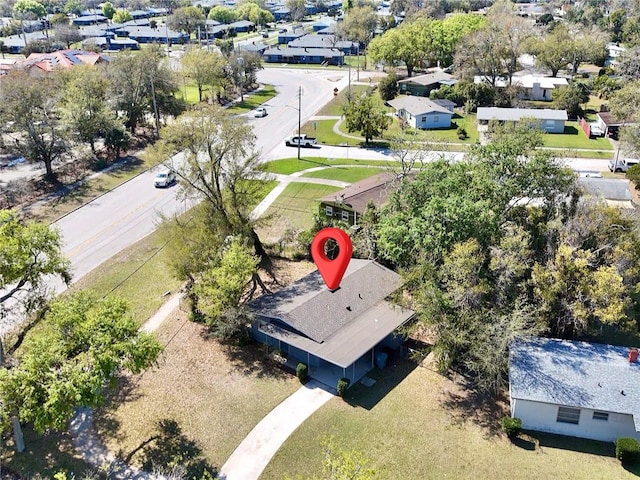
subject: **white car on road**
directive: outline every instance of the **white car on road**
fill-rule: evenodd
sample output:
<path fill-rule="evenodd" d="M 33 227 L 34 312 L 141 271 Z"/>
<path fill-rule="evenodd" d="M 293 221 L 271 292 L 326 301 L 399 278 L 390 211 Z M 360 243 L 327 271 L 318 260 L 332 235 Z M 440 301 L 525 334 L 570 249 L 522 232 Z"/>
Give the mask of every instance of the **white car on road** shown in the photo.
<path fill-rule="evenodd" d="M 256 108 L 254 115 L 255 118 L 259 118 L 267 116 L 267 111 L 265 107 L 260 107 Z"/>
<path fill-rule="evenodd" d="M 163 170 L 157 174 L 154 180 L 154 186 L 157 188 L 163 187 L 167 187 L 171 185 L 176 181 L 176 177 L 175 173 L 171 170 Z"/>

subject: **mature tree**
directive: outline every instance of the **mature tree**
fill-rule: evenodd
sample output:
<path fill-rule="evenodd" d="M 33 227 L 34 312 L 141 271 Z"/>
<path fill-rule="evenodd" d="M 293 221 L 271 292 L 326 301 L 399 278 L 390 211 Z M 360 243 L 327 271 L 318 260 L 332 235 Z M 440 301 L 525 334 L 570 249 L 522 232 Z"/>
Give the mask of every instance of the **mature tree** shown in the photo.
<path fill-rule="evenodd" d="M 53 228 L 45 224 L 21 220 L 14 212 L 0 209 L 0 319 L 6 314 L 10 303 L 18 304 L 28 313 L 40 307 L 46 298 L 45 277 L 51 275 L 59 277 L 66 283 L 70 282 L 69 262 L 62 256 L 62 243 L 59 233 Z"/>
<path fill-rule="evenodd" d="M 640 96 L 640 81 L 634 81 L 625 83 L 623 87 L 615 92 L 610 99 L 609 106 L 611 113 L 622 123 L 620 140 L 621 144 L 620 148 L 629 150 L 636 154 L 640 153 L 640 127 L 636 124 L 639 118 L 638 113 L 637 101 Z"/>
<path fill-rule="evenodd" d="M 106 132 L 104 143 L 107 151 L 113 154 L 113 159 L 119 159 L 122 151 L 127 149 L 131 142 L 131 136 L 122 128 L 118 126 L 112 128 Z"/>
<path fill-rule="evenodd" d="M 38 19 L 42 18 L 46 16 L 46 9 L 41 3 L 36 0 L 17 0 L 13 8 L 13 17 L 20 19 Z"/>
<path fill-rule="evenodd" d="M 392 72 L 385 77 L 381 79 L 378 86 L 378 90 L 381 98 L 385 101 L 391 100 L 396 97 L 398 93 L 398 89 L 397 76 Z"/>
<path fill-rule="evenodd" d="M 528 46 L 529 53 L 535 55 L 536 59 L 536 63 L 539 67 L 549 69 L 553 77 L 556 77 L 559 71 L 575 61 L 575 52 L 572 43 L 572 37 L 567 28 L 564 24 L 559 24 L 554 27 L 552 31 L 540 39 L 532 40 Z"/>
<path fill-rule="evenodd" d="M 26 338 L 15 367 L 0 368 L 0 417 L 8 418 L 17 417 L 22 423 L 31 422 L 39 433 L 51 428 L 64 429 L 77 407 L 101 405 L 119 373 L 124 371 L 138 373 L 152 365 L 163 348 L 150 334 L 140 332 L 129 311 L 128 305 L 122 300 L 109 297 L 102 300 L 91 294 L 82 292 L 55 302 L 48 313 L 42 329 Z"/>
<path fill-rule="evenodd" d="M 218 5 L 212 8 L 209 13 L 208 18 L 219 22 L 223 24 L 229 24 L 235 22 L 238 18 L 236 10 L 228 7 Z"/>
<path fill-rule="evenodd" d="M 113 102 L 116 110 L 124 114 L 124 124 L 133 132 L 139 123 L 147 113 L 152 113 L 154 108 L 153 98 L 154 94 L 157 108 L 160 113 L 172 114 L 171 108 L 176 104 L 174 94 L 179 88 L 174 74 L 164 61 L 161 52 L 157 47 L 134 53 L 125 53 L 116 57 L 108 66 L 109 96 Z"/>
<path fill-rule="evenodd" d="M 408 76 L 412 75 L 414 70 L 425 56 L 425 51 L 415 34 L 415 29 L 403 24 L 399 27 L 387 31 L 382 36 L 374 37 L 369 44 L 368 52 L 374 62 L 384 61 L 388 66 L 396 66 L 402 63 L 406 66 Z"/>
<path fill-rule="evenodd" d="M 190 6 L 188 7 L 183 7 L 176 9 L 173 13 L 167 20 L 167 25 L 172 29 L 178 31 L 183 31 L 190 34 L 199 29 L 197 28 L 204 28 L 205 22 L 205 15 L 201 8 L 194 6 Z"/>
<path fill-rule="evenodd" d="M 105 72 L 100 68 L 92 66 L 79 66 L 72 69 L 68 69 L 61 74 L 62 89 L 64 94 L 61 100 L 61 107 L 62 119 L 69 131 L 78 141 L 88 143 L 95 155 L 95 141 L 100 137 L 104 137 L 106 133 L 115 127 L 115 114 L 108 104 L 107 99 L 107 80 Z"/>
<path fill-rule="evenodd" d="M 55 176 L 51 164 L 69 149 L 66 140 L 68 133 L 63 128 L 58 115 L 57 106 L 58 99 L 61 93 L 56 87 L 54 78 L 50 76 L 40 77 L 34 77 L 24 72 L 16 71 L 4 76 L 0 90 L 0 102 L 3 106 L 3 115 L 6 121 L 13 121 L 12 128 L 16 133 L 14 148 L 29 160 L 35 162 L 42 162 L 45 166 L 47 180 L 55 181 Z"/>
<path fill-rule="evenodd" d="M 617 59 L 616 72 L 627 80 L 640 80 L 640 46 L 634 46 L 623 51 Z"/>
<path fill-rule="evenodd" d="M 63 13 L 58 13 L 51 16 L 50 21 L 51 24 L 54 28 L 59 25 L 69 25 L 70 23 L 70 19 L 68 15 Z"/>
<path fill-rule="evenodd" d="M 80 15 L 85 8 L 85 3 L 80 0 L 67 0 L 64 5 L 63 11 L 67 14 Z"/>
<path fill-rule="evenodd" d="M 371 6 L 359 6 L 349 10 L 342 22 L 338 23 L 338 37 L 358 43 L 362 48 L 366 49 L 374 34 L 378 21 L 378 16 L 375 9 Z"/>
<path fill-rule="evenodd" d="M 133 20 L 133 18 L 127 9 L 119 9 L 114 12 L 114 13 L 112 17 L 112 21 L 115 23 L 125 23 L 125 22 Z"/>
<path fill-rule="evenodd" d="M 306 4 L 305 0 L 286 0 L 285 5 L 290 11 L 289 15 L 290 15 L 292 21 L 297 22 L 302 20 L 307 13 Z"/>
<path fill-rule="evenodd" d="M 237 335 L 243 326 L 243 319 L 247 317 L 242 314 L 242 305 L 247 298 L 245 294 L 248 286 L 252 279 L 257 273 L 259 258 L 252 254 L 251 249 L 246 246 L 244 240 L 240 238 L 235 238 L 221 249 L 220 258 L 206 266 L 204 270 L 198 277 L 193 289 L 193 293 L 197 299 L 197 310 L 216 335 L 223 340 L 227 340 Z"/>
<path fill-rule="evenodd" d="M 210 52 L 197 48 L 193 48 L 186 51 L 181 60 L 183 74 L 194 82 L 198 88 L 199 100 L 202 103 L 204 87 L 216 84 L 220 84 L 225 74 L 225 67 L 228 61 L 221 54 L 214 52 Z"/>
<path fill-rule="evenodd" d="M 256 82 L 257 71 L 262 68 L 262 60 L 260 56 L 252 52 L 243 51 L 237 52 L 233 51 L 229 57 L 227 67 L 227 77 L 233 87 L 237 89 L 240 94 L 241 100 L 243 100 L 244 90 Z"/>
<path fill-rule="evenodd" d="M 573 83 L 568 86 L 554 89 L 553 94 L 553 101 L 555 107 L 561 110 L 566 110 L 569 118 L 574 119 L 584 114 L 581 105 L 589 102 L 589 91 L 583 84 Z"/>
<path fill-rule="evenodd" d="M 55 26 L 54 31 L 54 39 L 59 42 L 66 44 L 67 49 L 71 48 L 71 44 L 75 43 L 80 42 L 83 38 L 78 27 L 71 25 L 59 25 L 61 24 Z"/>
<path fill-rule="evenodd" d="M 270 10 L 266 10 L 255 3 L 251 2 L 246 2 L 239 6 L 236 10 L 239 17 L 252 22 L 257 25 L 265 25 L 276 20 Z"/>
<path fill-rule="evenodd" d="M 450 66 L 453 62 L 454 53 L 456 48 L 460 43 L 465 35 L 478 30 L 485 24 L 485 20 L 483 16 L 472 14 L 455 13 L 448 16 L 442 21 L 431 22 L 429 34 L 432 40 L 433 56 L 433 60 L 442 67 Z"/>
<path fill-rule="evenodd" d="M 381 136 L 384 131 L 391 124 L 391 119 L 384 110 L 377 106 L 374 98 L 370 92 L 360 96 L 356 96 L 350 99 L 348 103 L 344 105 L 343 110 L 345 117 L 346 127 L 349 132 L 360 132 L 365 139 L 365 143 L 369 143 L 373 138 Z"/>
<path fill-rule="evenodd" d="M 230 235 L 241 235 L 253 244 L 257 256 L 264 257 L 265 253 L 254 227 L 254 220 L 250 218 L 250 211 L 254 204 L 259 186 L 247 179 L 259 179 L 259 153 L 254 150 L 255 138 L 250 126 L 238 119 L 229 116 L 224 109 L 216 105 L 206 105 L 198 108 L 187 117 L 180 117 L 174 122 L 163 129 L 160 141 L 151 152 L 152 157 L 162 161 L 167 158 L 168 152 L 183 151 L 183 162 L 174 162 L 170 166 L 181 180 L 181 185 L 186 195 L 196 197 L 204 201 L 210 221 L 210 228 L 215 228 L 218 236 L 223 239 Z"/>
<path fill-rule="evenodd" d="M 106 2 L 103 4 L 102 11 L 104 16 L 110 20 L 112 19 L 114 14 L 116 10 L 111 2 Z"/>

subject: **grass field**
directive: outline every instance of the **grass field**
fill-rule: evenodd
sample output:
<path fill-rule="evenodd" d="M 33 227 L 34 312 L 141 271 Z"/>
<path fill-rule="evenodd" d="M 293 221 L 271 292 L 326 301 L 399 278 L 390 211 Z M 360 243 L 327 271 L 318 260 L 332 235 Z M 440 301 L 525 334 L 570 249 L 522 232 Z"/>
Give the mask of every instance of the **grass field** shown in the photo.
<path fill-rule="evenodd" d="M 349 90 L 346 88 L 342 90 L 317 113 L 318 116 L 341 116 L 343 111 L 343 107 L 347 101 Z M 357 95 L 365 91 L 369 87 L 365 85 L 357 85 L 351 84 L 351 95 Z"/>
<path fill-rule="evenodd" d="M 543 135 L 544 146 L 565 149 L 589 149 L 599 151 L 603 151 L 614 150 L 611 142 L 606 138 L 601 138 L 589 139 L 584 133 L 577 122 L 565 122 L 565 134 L 547 134 Z"/>
<path fill-rule="evenodd" d="M 224 346 L 207 337 L 202 326 L 189 321 L 185 312 L 178 311 L 163 323 L 157 333 L 162 343 L 166 345 L 157 367 L 149 370 L 142 375 L 125 379 L 121 396 L 105 408 L 97 412 L 96 425 L 99 436 L 112 452 L 138 466 L 154 460 L 165 465 L 174 459 L 191 468 L 189 478 L 201 478 L 193 476 L 200 468 L 206 468 L 215 473 L 254 426 L 273 408 L 301 386 L 295 375 L 285 374 L 264 358 L 259 347 L 239 347 Z M 161 421 L 171 421 L 176 427 L 169 435 L 158 427 Z M 151 438 L 156 436 L 153 441 L 145 443 Z"/>
<path fill-rule="evenodd" d="M 264 87 L 248 95 L 244 95 L 244 101 L 235 103 L 226 110 L 231 114 L 239 114 L 246 113 L 252 110 L 266 102 L 275 96 L 277 93 L 274 87 L 270 85 L 265 85 Z"/>
<path fill-rule="evenodd" d="M 301 129 L 301 133 L 317 138 L 318 143 L 328 145 L 338 145 L 351 142 L 351 144 L 356 144 L 358 141 L 344 136 L 334 131 L 334 127 L 338 120 L 336 119 L 327 119 L 325 120 L 315 120 L 311 122 L 307 122 Z"/>
<path fill-rule="evenodd" d="M 286 175 L 311 168 L 322 167 L 345 166 L 345 165 L 374 166 L 394 167 L 400 165 L 396 162 L 370 160 L 364 160 L 340 158 L 330 159 L 322 158 L 304 159 L 298 160 L 295 158 L 286 158 L 272 161 L 264 164 L 265 171 L 272 173 L 284 174 Z"/>
<path fill-rule="evenodd" d="M 341 166 L 325 169 L 313 172 L 309 172 L 302 175 L 302 177 L 319 178 L 342 181 L 350 183 L 353 183 L 383 172 L 385 171 L 386 167 L 382 166 L 377 168 L 375 167 L 354 167 Z"/>
<path fill-rule="evenodd" d="M 338 449 L 348 451 L 356 449 L 369 459 L 379 479 L 454 479 L 458 480 L 529 479 L 631 479 L 637 476 L 622 468 L 613 455 L 613 445 L 559 436 L 531 434 L 512 443 L 499 432 L 499 418 L 509 410 L 485 404 L 449 380 L 424 367 L 416 368 L 406 361 L 399 361 L 382 371 L 376 370 L 369 375 L 378 381 L 373 387 L 355 386 L 347 392 L 346 401 L 335 397 L 294 432 L 276 454 L 261 476 L 261 480 L 280 480 L 284 478 L 306 478 L 309 472 L 320 472 L 322 468 L 322 439 L 332 436 Z"/>
<path fill-rule="evenodd" d="M 266 212 L 265 216 L 271 219 L 268 224 L 259 228 L 260 238 L 267 243 L 275 243 L 280 239 L 286 230 L 291 228 L 301 230 L 310 228 L 313 224 L 313 215 L 318 212 L 318 199 L 324 196 L 340 190 L 341 188 L 324 185 L 295 182 L 288 185 Z"/>

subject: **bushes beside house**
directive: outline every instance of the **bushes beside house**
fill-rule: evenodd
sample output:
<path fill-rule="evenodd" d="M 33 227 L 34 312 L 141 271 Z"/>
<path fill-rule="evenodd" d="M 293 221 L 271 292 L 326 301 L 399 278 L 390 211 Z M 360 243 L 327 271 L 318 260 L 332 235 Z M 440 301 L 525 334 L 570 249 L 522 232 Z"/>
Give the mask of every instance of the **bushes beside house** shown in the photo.
<path fill-rule="evenodd" d="M 634 438 L 626 437 L 621 437 L 616 440 L 616 448 L 615 450 L 616 458 L 620 460 L 623 464 L 629 464 L 637 462 L 640 457 L 640 445 L 638 441 Z"/>
<path fill-rule="evenodd" d="M 339 380 L 337 384 L 337 392 L 338 396 L 343 397 L 349 387 L 350 383 L 349 379 L 345 377 L 344 377 L 340 379 Z"/>
<path fill-rule="evenodd" d="M 501 427 L 503 432 L 510 438 L 515 438 L 521 433 L 522 427 L 522 423 L 521 419 L 508 416 L 501 418 Z"/>
<path fill-rule="evenodd" d="M 302 384 L 303 383 L 307 380 L 308 374 L 308 366 L 301 362 L 297 364 L 296 371 L 296 375 Z"/>

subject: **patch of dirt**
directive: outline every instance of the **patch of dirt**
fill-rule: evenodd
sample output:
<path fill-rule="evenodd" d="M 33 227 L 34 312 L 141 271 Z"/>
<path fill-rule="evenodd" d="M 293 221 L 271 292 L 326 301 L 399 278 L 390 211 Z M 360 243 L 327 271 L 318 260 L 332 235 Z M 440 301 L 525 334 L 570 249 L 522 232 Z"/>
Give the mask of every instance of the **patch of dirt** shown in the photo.
<path fill-rule="evenodd" d="M 279 257 L 271 257 L 272 264 L 270 273 L 264 270 L 260 270 L 259 274 L 263 281 L 270 291 L 274 292 L 296 281 L 316 269 L 315 264 L 307 260 L 302 260 L 298 261 Z"/>

